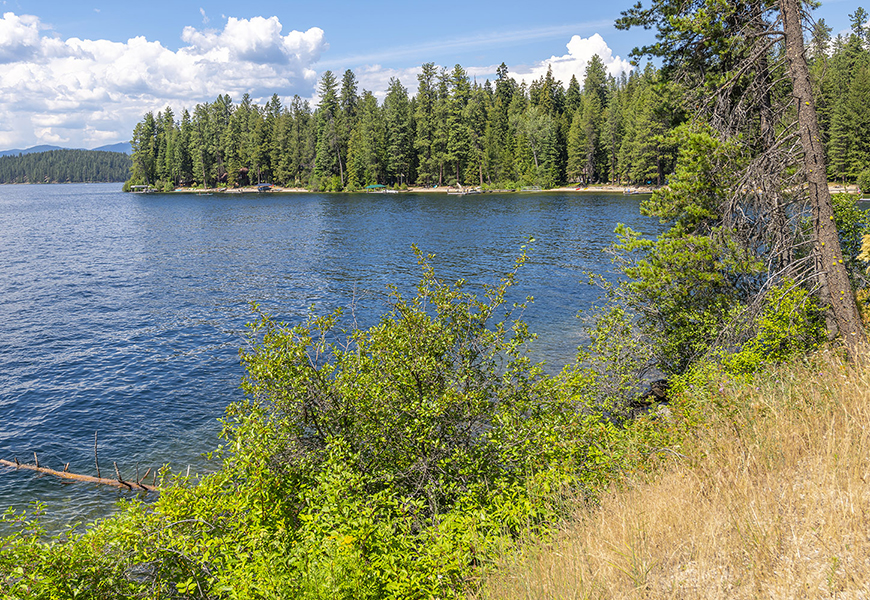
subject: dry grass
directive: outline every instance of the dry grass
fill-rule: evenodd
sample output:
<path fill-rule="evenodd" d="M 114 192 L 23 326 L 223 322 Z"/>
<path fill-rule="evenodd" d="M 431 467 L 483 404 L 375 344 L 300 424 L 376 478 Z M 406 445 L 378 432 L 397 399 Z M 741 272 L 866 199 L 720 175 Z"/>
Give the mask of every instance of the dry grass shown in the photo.
<path fill-rule="evenodd" d="M 719 406 L 681 451 L 685 455 L 646 480 L 636 481 L 607 495 L 596 510 L 579 510 L 576 519 L 550 545 L 528 544 L 486 581 L 481 598 L 571 599 L 576 598 L 843 598 L 870 598 L 870 366 L 846 366 L 831 358 L 822 358 L 814 368 L 796 367 L 767 375 L 759 387 L 730 388 L 725 384 L 713 395 Z"/>

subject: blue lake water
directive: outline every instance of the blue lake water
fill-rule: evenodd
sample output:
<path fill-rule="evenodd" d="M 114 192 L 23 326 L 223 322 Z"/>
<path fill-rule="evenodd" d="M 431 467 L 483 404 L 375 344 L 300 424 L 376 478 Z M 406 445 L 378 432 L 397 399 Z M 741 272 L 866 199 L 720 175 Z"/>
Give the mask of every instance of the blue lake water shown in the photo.
<path fill-rule="evenodd" d="M 202 454 L 218 446 L 219 419 L 228 403 L 241 398 L 238 352 L 253 301 L 289 323 L 301 322 L 312 305 L 320 313 L 355 303 L 358 322 L 371 325 L 384 310 L 384 287 L 391 282 L 410 291 L 421 274 L 410 245 L 435 254 L 436 272 L 445 279 L 467 278 L 469 289 L 478 289 L 511 268 L 522 244 L 535 237 L 513 297 L 536 297 L 525 316 L 539 337 L 532 352 L 554 372 L 572 359 L 583 338 L 583 322 L 575 315 L 598 299 L 599 291 L 582 283 L 584 271 L 605 272 L 610 264 L 602 249 L 614 241 L 613 229 L 619 221 L 648 234 L 659 230 L 657 222 L 638 215 L 639 196 L 546 193 L 466 196 L 423 194 L 367 195 L 241 195 L 123 194 L 119 184 L 0 186 L 0 458 L 32 461 L 33 451 L 46 466 L 94 475 L 93 436 L 98 431 L 101 472 L 113 474 L 112 461 L 117 461 L 124 477 L 168 462 L 174 469 L 204 472 L 212 468 Z M 25 508 L 35 499 L 46 503 L 54 524 L 103 516 L 127 493 L 88 484 L 71 484 L 0 466 L 0 509 Z"/>

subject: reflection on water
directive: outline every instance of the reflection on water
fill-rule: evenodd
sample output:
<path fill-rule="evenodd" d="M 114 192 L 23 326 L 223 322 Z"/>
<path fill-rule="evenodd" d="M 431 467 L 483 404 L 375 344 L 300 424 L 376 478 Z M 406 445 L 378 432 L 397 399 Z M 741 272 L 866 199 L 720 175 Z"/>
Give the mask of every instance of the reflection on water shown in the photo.
<path fill-rule="evenodd" d="M 466 279 L 469 290 L 477 290 L 511 268 L 522 244 L 535 237 L 511 300 L 536 297 L 525 316 L 539 337 L 532 350 L 553 372 L 572 359 L 584 335 L 577 312 L 595 302 L 597 291 L 581 283 L 583 271 L 605 271 L 609 265 L 601 249 L 612 242 L 614 225 L 621 221 L 640 231 L 653 232 L 658 224 L 638 215 L 638 196 L 562 194 L 452 196 L 427 194 L 365 195 L 134 195 L 121 193 L 119 185 L 0 186 L 0 262 L 3 266 L 0 309 L 0 458 L 29 459 L 36 450 L 42 463 L 86 473 L 93 472 L 93 432 L 99 432 L 102 469 L 109 470 L 114 459 L 132 476 L 135 468 L 170 463 L 177 468 L 209 469 L 201 454 L 217 446 L 218 420 L 227 404 L 240 398 L 238 352 L 253 301 L 286 322 L 299 322 L 312 306 L 321 313 L 356 302 L 356 317 L 362 325 L 372 324 L 383 310 L 384 287 L 391 282 L 410 292 L 421 274 L 410 245 L 435 254 L 436 272 L 446 280 Z M 86 520 L 106 513 L 123 493 L 1 469 L 0 474 L 0 509 L 45 500 L 57 520 Z"/>

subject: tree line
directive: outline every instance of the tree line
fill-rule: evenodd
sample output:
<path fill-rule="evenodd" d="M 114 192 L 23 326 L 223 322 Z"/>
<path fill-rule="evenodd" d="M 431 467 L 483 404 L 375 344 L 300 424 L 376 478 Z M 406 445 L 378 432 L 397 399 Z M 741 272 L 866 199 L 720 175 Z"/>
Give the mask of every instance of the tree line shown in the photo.
<path fill-rule="evenodd" d="M 0 183 L 41 183 L 122 182 L 129 178 L 131 166 L 131 157 L 123 153 L 72 149 L 60 149 L 42 152 L 4 156 L 0 157 Z"/>
<path fill-rule="evenodd" d="M 265 106 L 256 106 L 246 94 L 237 105 L 227 94 L 182 113 L 179 121 L 171 108 L 146 115 L 133 131 L 133 162 L 131 183 L 171 185 L 243 185 L 265 182 L 330 191 L 359 189 L 371 184 L 404 185 L 486 185 L 504 187 L 531 185 L 549 187 L 562 182 L 663 183 L 676 158 L 667 134 L 686 118 L 678 88 L 663 80 L 654 67 L 618 77 L 609 76 L 601 59 L 594 55 L 586 70 L 582 86 L 573 75 L 566 88 L 551 72 L 528 85 L 515 81 L 502 63 L 493 82 L 474 82 L 460 64 L 448 70 L 427 62 L 418 76 L 418 91 L 413 97 L 397 78 L 391 79 L 382 104 L 371 91 L 359 91 L 355 74 L 348 69 L 340 80 L 329 70 L 319 80 L 319 103 L 314 107 L 295 95 L 286 107 L 275 94 Z"/>
<path fill-rule="evenodd" d="M 828 175 L 831 179 L 845 182 L 858 180 L 864 172 L 870 184 L 870 105 L 867 100 L 870 96 L 870 29 L 866 25 L 870 17 L 865 9 L 859 7 L 850 17 L 852 25 L 851 32 L 847 37 L 841 34 L 831 39 L 831 28 L 821 19 L 815 24 L 811 46 L 812 58 L 812 73 L 816 86 L 815 95 L 817 99 L 821 125 L 826 134 Z M 866 183 L 862 188 L 868 191 Z"/>
<path fill-rule="evenodd" d="M 133 131 L 133 160 L 130 183 L 175 187 L 180 185 L 237 186 L 265 182 L 325 191 L 356 190 L 372 184 L 403 185 L 474 185 L 510 188 L 535 185 L 548 188 L 560 183 L 663 184 L 675 166 L 678 138 L 674 130 L 697 111 L 689 85 L 652 66 L 613 78 L 597 54 L 586 67 L 582 85 L 573 75 L 566 87 L 549 72 L 528 85 L 513 80 L 504 64 L 499 67 L 494 82 L 472 80 L 460 64 L 449 70 L 426 62 L 417 78 L 417 94 L 411 96 L 398 78 L 391 79 L 382 104 L 371 91 L 359 90 L 355 73 L 347 69 L 340 80 L 331 70 L 324 73 L 319 83 L 319 101 L 315 106 L 295 95 L 286 106 L 276 94 L 263 106 L 255 105 L 247 94 L 236 104 L 227 94 L 183 112 L 179 121 L 170 106 L 155 115 L 149 111 Z M 870 168 L 870 105 L 863 101 L 870 92 L 870 57 L 863 8 L 853 14 L 853 33 L 832 38 L 824 20 L 817 21 L 810 46 L 810 62 L 831 178 L 851 183 Z M 783 101 L 788 86 L 778 85 L 769 92 Z"/>

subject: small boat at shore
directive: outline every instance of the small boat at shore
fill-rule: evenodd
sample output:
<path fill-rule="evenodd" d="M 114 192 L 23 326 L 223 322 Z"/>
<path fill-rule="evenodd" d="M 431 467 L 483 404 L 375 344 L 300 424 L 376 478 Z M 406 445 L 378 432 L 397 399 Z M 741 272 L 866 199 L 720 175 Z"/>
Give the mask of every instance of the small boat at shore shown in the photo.
<path fill-rule="evenodd" d="M 448 195 L 471 195 L 478 194 L 482 193 L 480 188 L 464 188 L 460 185 L 457 190 L 451 190 L 447 191 Z"/>

